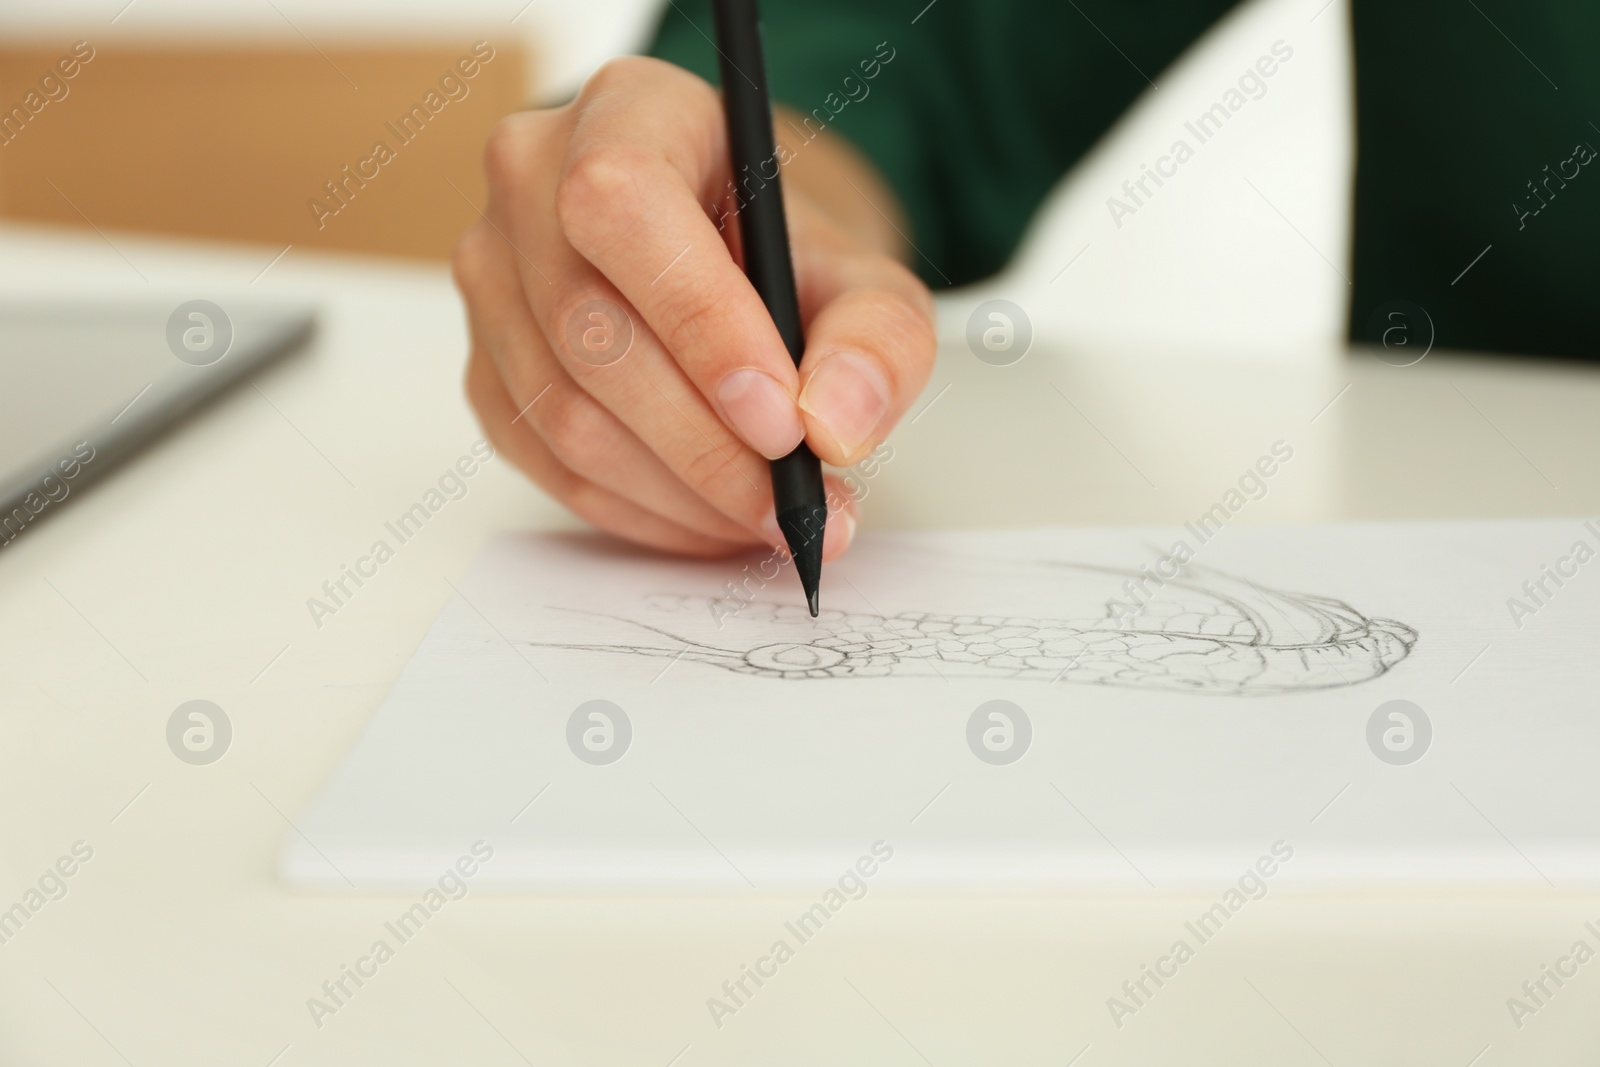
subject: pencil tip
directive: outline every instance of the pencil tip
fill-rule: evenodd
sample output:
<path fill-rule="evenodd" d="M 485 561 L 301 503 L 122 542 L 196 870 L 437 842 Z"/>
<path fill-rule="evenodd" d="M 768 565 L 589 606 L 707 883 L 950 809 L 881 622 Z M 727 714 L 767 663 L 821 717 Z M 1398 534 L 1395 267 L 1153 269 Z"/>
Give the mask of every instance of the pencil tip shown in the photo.
<path fill-rule="evenodd" d="M 816 507 L 806 506 L 788 509 L 776 516 L 787 543 L 812 616 L 819 615 L 819 591 L 822 562 L 823 535 L 827 519 L 827 509 L 825 505 Z"/>

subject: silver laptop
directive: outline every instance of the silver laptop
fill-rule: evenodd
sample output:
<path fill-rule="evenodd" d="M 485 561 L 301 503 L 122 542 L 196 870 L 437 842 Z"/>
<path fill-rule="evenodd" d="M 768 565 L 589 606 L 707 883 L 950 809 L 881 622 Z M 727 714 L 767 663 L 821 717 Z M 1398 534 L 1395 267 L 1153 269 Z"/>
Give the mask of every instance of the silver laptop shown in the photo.
<path fill-rule="evenodd" d="M 98 301 L 0 301 L 0 498 L 0 545 L 6 545 L 57 510 L 77 491 L 104 474 L 197 405 L 291 349 L 310 333 L 314 316 L 310 306 L 175 299 L 117 303 Z"/>

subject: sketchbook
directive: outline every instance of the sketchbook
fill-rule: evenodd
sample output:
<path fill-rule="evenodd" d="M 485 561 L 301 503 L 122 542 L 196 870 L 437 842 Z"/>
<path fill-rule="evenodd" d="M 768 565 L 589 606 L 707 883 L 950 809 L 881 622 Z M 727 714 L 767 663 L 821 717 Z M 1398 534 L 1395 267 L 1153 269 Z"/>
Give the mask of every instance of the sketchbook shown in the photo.
<path fill-rule="evenodd" d="M 825 571 L 822 614 L 813 620 L 781 554 L 706 562 L 669 559 L 584 535 L 510 535 L 488 544 L 335 775 L 285 842 L 279 871 L 293 885 L 333 889 L 424 888 L 471 851 L 476 886 L 567 892 L 797 892 L 833 882 L 862 855 L 875 856 L 873 886 L 913 892 L 1193 891 L 1233 882 L 1271 858 L 1273 887 L 1473 885 L 1548 890 L 1600 883 L 1600 714 L 1600 569 L 1587 574 L 1600 531 L 1576 518 L 1529 521 L 1121 530 L 1050 529 L 867 535 Z"/>

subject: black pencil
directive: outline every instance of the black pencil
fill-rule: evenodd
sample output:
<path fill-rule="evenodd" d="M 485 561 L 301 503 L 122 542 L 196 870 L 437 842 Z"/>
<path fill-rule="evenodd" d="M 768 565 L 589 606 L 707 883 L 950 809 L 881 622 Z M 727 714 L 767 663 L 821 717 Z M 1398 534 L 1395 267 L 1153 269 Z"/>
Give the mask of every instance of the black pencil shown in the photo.
<path fill-rule="evenodd" d="M 745 273 L 762 299 L 797 368 L 802 360 L 804 344 L 799 305 L 779 180 L 776 149 L 755 0 L 714 0 L 715 33 L 720 55 L 722 91 L 727 120 L 731 167 L 737 196 L 744 197 L 738 212 Z M 787 544 L 813 617 L 818 614 L 823 538 L 828 509 L 820 462 L 803 440 L 794 451 L 770 463 L 776 518 Z"/>

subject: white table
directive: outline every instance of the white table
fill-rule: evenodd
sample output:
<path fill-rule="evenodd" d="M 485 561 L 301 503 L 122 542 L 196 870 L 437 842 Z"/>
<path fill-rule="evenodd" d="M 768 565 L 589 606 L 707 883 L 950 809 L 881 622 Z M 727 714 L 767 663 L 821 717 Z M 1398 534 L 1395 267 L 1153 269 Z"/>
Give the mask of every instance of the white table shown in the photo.
<path fill-rule="evenodd" d="M 402 948 L 319 1030 L 305 1002 L 380 936 L 404 898 L 297 896 L 275 884 L 272 865 L 284 834 L 362 728 L 479 545 L 496 530 L 571 523 L 503 462 L 492 464 L 337 615 L 315 628 L 304 603 L 479 437 L 459 390 L 465 331 L 445 270 L 291 252 L 251 285 L 276 249 L 234 250 L 0 230 L 0 283 L 10 292 L 310 293 L 323 304 L 320 333 L 307 350 L 230 395 L 0 553 L 0 908 L 7 907 L 80 839 L 94 854 L 0 951 L 0 1064 L 707 1064 L 726 1063 L 1017 1064 L 1202 1063 L 1347 1064 L 1590 1063 L 1600 1035 L 1600 964 L 1589 965 L 1518 1031 L 1505 1002 L 1600 918 L 1600 901 L 1551 891 L 1511 897 L 1267 898 L 1236 922 L 1119 1031 L 1105 1001 L 1167 947 L 1203 901 L 1149 894 L 1123 899 L 865 899 L 848 910 L 719 1030 L 704 1001 L 766 949 L 800 900 L 591 900 L 468 896 Z M 1006 369 L 983 366 L 958 345 L 945 352 L 920 418 L 894 435 L 895 458 L 871 484 L 865 527 L 1172 522 L 1195 516 L 1278 438 L 1293 443 L 1296 457 L 1237 521 L 1593 513 L 1600 508 L 1600 376 L 1592 368 L 1443 356 L 1400 370 L 1368 356 L 1202 365 L 1174 353 L 1077 349 L 1068 338 Z M 163 732 L 176 705 L 200 696 L 225 707 L 236 733 L 222 761 L 199 768 L 173 758 Z"/>

